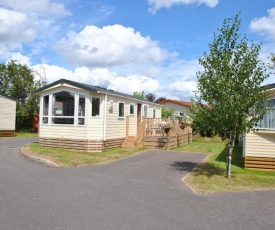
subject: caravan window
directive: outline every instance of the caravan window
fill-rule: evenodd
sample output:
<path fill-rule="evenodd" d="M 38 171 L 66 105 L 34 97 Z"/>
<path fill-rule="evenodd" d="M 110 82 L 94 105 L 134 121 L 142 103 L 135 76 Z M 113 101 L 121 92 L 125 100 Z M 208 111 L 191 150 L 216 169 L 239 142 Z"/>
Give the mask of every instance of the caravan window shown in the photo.
<path fill-rule="evenodd" d="M 123 102 L 118 102 L 118 117 L 120 118 L 124 118 L 124 107 L 125 103 Z"/>
<path fill-rule="evenodd" d="M 42 119 L 41 124 L 65 125 L 86 125 L 86 95 L 81 94 L 77 94 L 73 92 L 67 91 L 60 91 L 58 92 L 44 96 L 42 99 L 43 108 L 42 109 Z"/>
<path fill-rule="evenodd" d="M 100 98 L 96 97 L 92 97 L 92 117 L 96 117 L 100 116 Z"/>
<path fill-rule="evenodd" d="M 66 91 L 62 91 L 60 92 L 54 93 L 52 99 L 52 124 L 74 124 L 75 101 L 75 97 L 74 93 Z"/>
<path fill-rule="evenodd" d="M 265 114 L 262 120 L 258 122 L 258 127 L 256 128 L 267 129 L 275 129 L 275 99 L 272 99 L 267 101 L 267 106 L 271 108 L 271 112 L 270 110 L 267 114 Z"/>
<path fill-rule="evenodd" d="M 131 104 L 129 105 L 130 109 L 129 114 L 132 115 L 134 115 L 134 104 Z"/>

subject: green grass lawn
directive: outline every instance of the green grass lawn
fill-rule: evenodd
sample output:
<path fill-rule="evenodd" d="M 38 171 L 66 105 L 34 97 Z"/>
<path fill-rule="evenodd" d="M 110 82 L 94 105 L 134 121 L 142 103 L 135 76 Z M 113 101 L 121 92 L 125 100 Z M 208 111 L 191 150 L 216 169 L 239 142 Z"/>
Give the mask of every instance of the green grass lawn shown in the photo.
<path fill-rule="evenodd" d="M 15 136 L 13 137 L 0 137 L 0 139 L 15 138 L 34 138 L 38 137 L 38 133 L 32 132 L 15 132 Z"/>
<path fill-rule="evenodd" d="M 33 138 L 38 137 L 38 133 L 32 132 L 15 132 L 15 138 Z"/>
<path fill-rule="evenodd" d="M 242 149 L 236 146 L 233 153 L 232 166 L 232 174 L 231 179 L 226 179 L 226 141 L 216 140 L 205 140 L 201 138 L 196 139 L 196 136 L 191 144 L 181 146 L 173 150 L 203 153 L 209 154 L 209 156 L 205 162 L 200 165 L 191 173 L 185 178 L 185 182 L 197 192 L 216 192 L 235 191 L 246 190 L 275 188 L 275 172 L 258 171 L 252 170 L 244 169 L 244 160 L 242 156 Z"/>
<path fill-rule="evenodd" d="M 100 164 L 109 162 L 130 156 L 145 150 L 145 148 L 134 149 L 126 149 L 118 148 L 102 151 L 104 152 L 90 153 L 92 152 L 79 151 L 69 150 L 57 148 L 50 148 L 42 147 L 37 143 L 32 143 L 27 146 L 25 150 L 31 154 L 35 156 L 41 157 L 52 161 L 62 166 L 78 166 L 83 165 Z"/>

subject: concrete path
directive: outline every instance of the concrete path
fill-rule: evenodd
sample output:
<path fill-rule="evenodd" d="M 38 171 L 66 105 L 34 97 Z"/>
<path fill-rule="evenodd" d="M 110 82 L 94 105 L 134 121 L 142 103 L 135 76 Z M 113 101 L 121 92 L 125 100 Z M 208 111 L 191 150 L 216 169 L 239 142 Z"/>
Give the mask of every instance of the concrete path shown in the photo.
<path fill-rule="evenodd" d="M 27 229 L 79 229 L 83 230 L 87 229 L 128 230 L 142 229 L 147 230 L 156 229 L 160 230 L 175 229 L 201 229 L 208 230 L 233 229 L 265 230 L 275 229 L 275 190 L 201 195 L 194 194 L 181 180 L 190 170 L 205 158 L 205 154 L 196 154 L 168 151 L 151 150 L 119 161 L 103 165 L 66 168 L 51 168 L 25 160 L 18 153 L 21 146 L 36 139 L 7 139 L 0 141 L 0 229 L 22 230 Z"/>

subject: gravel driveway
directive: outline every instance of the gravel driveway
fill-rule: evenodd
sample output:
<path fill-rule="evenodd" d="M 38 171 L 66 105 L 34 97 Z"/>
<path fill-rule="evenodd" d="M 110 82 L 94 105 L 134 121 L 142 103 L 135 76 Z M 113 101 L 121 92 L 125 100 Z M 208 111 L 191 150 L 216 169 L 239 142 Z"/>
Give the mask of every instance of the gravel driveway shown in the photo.
<path fill-rule="evenodd" d="M 86 229 L 129 230 L 142 229 L 146 230 L 155 229 L 185 229 L 189 230 L 202 229 L 206 230 L 235 229 L 266 230 L 275 229 L 275 190 L 210 194 L 206 195 L 195 195 L 181 180 L 188 172 L 206 157 L 206 155 L 170 151 L 152 150 L 108 164 L 93 166 L 62 168 L 51 168 L 28 161 L 19 156 L 19 148 L 25 144 L 36 139 L 6 139 L 0 141 L 0 229 L 22 230 L 27 229 L 78 229 L 82 230 Z"/>

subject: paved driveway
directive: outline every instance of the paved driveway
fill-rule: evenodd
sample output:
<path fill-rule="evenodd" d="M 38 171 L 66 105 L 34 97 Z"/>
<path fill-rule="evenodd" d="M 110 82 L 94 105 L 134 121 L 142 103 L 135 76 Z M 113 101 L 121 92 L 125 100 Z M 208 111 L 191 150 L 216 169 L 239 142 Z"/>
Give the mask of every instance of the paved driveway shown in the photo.
<path fill-rule="evenodd" d="M 104 165 L 67 168 L 51 168 L 27 161 L 19 156 L 18 152 L 20 147 L 34 139 L 9 139 L 0 141 L 0 229 L 22 230 L 27 229 L 78 229 L 82 230 L 86 229 L 129 230 L 142 229 L 146 230 L 157 229 L 185 229 L 189 230 L 202 229 L 216 230 L 225 229 L 253 229 L 257 230 L 266 229 L 275 229 L 275 190 L 201 195 L 194 194 L 181 180 L 196 164 L 204 159 L 205 155 L 177 152 L 170 152 L 155 150 L 148 151 L 125 159 Z"/>

